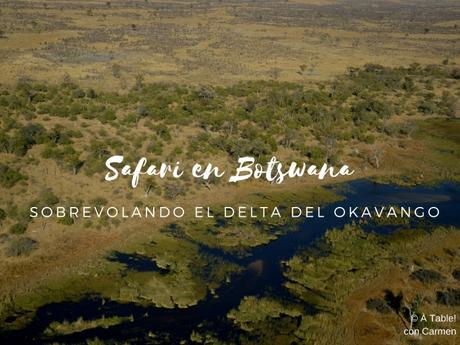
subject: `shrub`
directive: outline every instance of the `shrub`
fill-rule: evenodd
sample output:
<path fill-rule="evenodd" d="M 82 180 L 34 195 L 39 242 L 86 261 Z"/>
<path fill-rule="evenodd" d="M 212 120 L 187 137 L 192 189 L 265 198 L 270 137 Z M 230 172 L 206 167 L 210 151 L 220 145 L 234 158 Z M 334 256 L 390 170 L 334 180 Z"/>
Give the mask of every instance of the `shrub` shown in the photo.
<path fill-rule="evenodd" d="M 73 217 L 67 216 L 66 217 L 60 218 L 58 221 L 59 224 L 67 225 L 70 226 L 68 225 L 73 225 L 75 223 L 75 219 Z"/>
<path fill-rule="evenodd" d="M 10 188 L 14 186 L 17 182 L 25 178 L 26 177 L 17 171 L 11 168 L 6 165 L 0 163 L 0 186 L 4 187 L 5 188 Z"/>
<path fill-rule="evenodd" d="M 416 271 L 415 271 L 409 276 L 413 279 L 419 280 L 423 283 L 428 284 L 438 282 L 443 280 L 443 276 L 438 272 L 433 270 L 427 269 L 421 269 Z"/>
<path fill-rule="evenodd" d="M 411 78 L 409 77 L 405 77 L 404 81 L 401 86 L 403 87 L 401 88 L 408 92 L 411 92 L 415 90 L 416 89 L 415 84 Z"/>
<path fill-rule="evenodd" d="M 153 127 L 157 135 L 162 139 L 166 141 L 170 141 L 172 137 L 168 127 L 164 124 L 159 124 Z"/>
<path fill-rule="evenodd" d="M 21 223 L 16 223 L 10 227 L 9 232 L 12 234 L 21 235 L 19 234 L 24 234 L 27 230 L 27 224 Z"/>
<path fill-rule="evenodd" d="M 436 302 L 439 304 L 443 304 L 449 306 L 459 306 L 460 304 L 460 289 L 449 289 L 446 291 L 438 291 L 436 294 Z"/>
<path fill-rule="evenodd" d="M 94 89 L 90 88 L 86 93 L 86 95 L 87 97 L 92 99 L 97 98 L 97 95 Z"/>
<path fill-rule="evenodd" d="M 460 269 L 455 269 L 452 273 L 453 278 L 459 281 L 460 281 Z"/>
<path fill-rule="evenodd" d="M 38 103 L 47 101 L 46 100 L 46 95 L 43 93 L 38 93 L 34 95 L 33 94 L 32 101 L 34 103 Z"/>
<path fill-rule="evenodd" d="M 450 77 L 454 79 L 460 79 L 460 69 L 458 68 L 456 68 L 452 70 L 450 74 Z"/>
<path fill-rule="evenodd" d="M 388 305 L 383 299 L 377 298 L 370 298 L 366 303 L 366 307 L 368 310 L 372 310 L 376 311 L 380 313 L 387 314 L 392 311 L 391 310 L 391 309 Z"/>
<path fill-rule="evenodd" d="M 313 164 L 315 164 L 319 163 L 323 161 L 325 157 L 325 153 L 323 149 L 319 147 L 315 146 L 314 146 L 307 150 L 306 155 Z"/>
<path fill-rule="evenodd" d="M 152 141 L 148 143 L 146 148 L 146 152 L 155 154 L 160 155 L 162 154 L 163 150 L 163 146 L 162 142 L 158 141 Z"/>
<path fill-rule="evenodd" d="M 6 212 L 2 209 L 0 207 L 0 226 L 2 223 L 6 218 Z"/>
<path fill-rule="evenodd" d="M 11 240 L 6 250 L 5 254 L 10 257 L 27 256 L 38 247 L 38 245 L 36 241 L 26 237 L 21 237 Z"/>
<path fill-rule="evenodd" d="M 80 89 L 77 89 L 73 91 L 73 97 L 76 98 L 84 98 L 86 95 L 84 91 Z"/>
<path fill-rule="evenodd" d="M 32 146 L 36 144 L 43 143 L 47 138 L 45 129 L 41 125 L 37 124 L 28 124 L 20 129 L 13 137 L 11 141 L 12 151 L 16 154 L 20 156 L 24 156 Z"/>
<path fill-rule="evenodd" d="M 45 140 L 46 136 L 46 131 L 43 126 L 39 124 L 32 123 L 23 127 L 20 132 L 22 136 L 26 138 L 27 142 L 31 144 L 32 145 L 36 144 L 41 143 Z"/>
<path fill-rule="evenodd" d="M 444 91 L 442 95 L 441 99 L 438 103 L 438 105 L 440 112 L 444 115 L 452 117 L 455 117 L 456 106 L 456 102 L 457 102 L 456 98 L 446 91 Z"/>
<path fill-rule="evenodd" d="M 103 123 L 105 123 L 113 121 L 117 119 L 115 111 L 112 109 L 108 109 L 99 115 L 99 120 Z"/>
<path fill-rule="evenodd" d="M 424 114 L 431 114 L 435 113 L 438 109 L 435 103 L 429 100 L 422 100 L 418 106 L 418 110 Z"/>
<path fill-rule="evenodd" d="M 372 134 L 368 134 L 370 135 L 366 135 L 364 138 L 364 142 L 368 143 L 369 144 L 373 144 L 375 141 L 375 136 Z"/>

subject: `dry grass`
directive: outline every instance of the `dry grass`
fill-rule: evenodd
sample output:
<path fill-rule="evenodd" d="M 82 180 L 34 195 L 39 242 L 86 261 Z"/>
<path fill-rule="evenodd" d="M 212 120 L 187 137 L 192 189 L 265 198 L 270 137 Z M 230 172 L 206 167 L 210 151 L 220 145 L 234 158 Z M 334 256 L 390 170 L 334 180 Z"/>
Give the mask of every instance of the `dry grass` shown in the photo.
<path fill-rule="evenodd" d="M 239 80 L 260 79 L 275 79 L 303 82 L 310 80 L 325 80 L 344 72 L 348 66 L 359 66 L 369 62 L 397 66 L 417 62 L 425 64 L 438 63 L 445 58 L 458 62 L 458 4 L 453 1 L 413 3 L 409 1 L 368 4 L 352 1 L 341 2 L 317 0 L 313 1 L 259 2 L 244 1 L 229 3 L 217 1 L 204 2 L 154 1 L 111 1 L 109 6 L 103 1 L 68 1 L 64 3 L 52 1 L 22 1 L 0 5 L 2 21 L 0 28 L 4 33 L 5 38 L 0 39 L 0 71 L 3 83 L 14 84 L 19 77 L 58 82 L 67 74 L 73 79 L 85 85 L 100 88 L 116 89 L 132 84 L 136 74 L 144 74 L 147 81 L 171 81 L 191 83 L 229 84 Z M 415 12 L 411 6 L 418 6 Z"/>
<path fill-rule="evenodd" d="M 427 285 L 409 278 L 412 267 L 405 269 L 398 265 L 392 265 L 386 270 L 380 273 L 373 279 L 365 283 L 351 295 L 347 303 L 346 312 L 340 322 L 347 331 L 345 343 L 354 344 L 369 344 L 375 342 L 375 339 L 385 339 L 384 344 L 406 344 L 412 339 L 403 335 L 404 324 L 394 313 L 388 314 L 381 314 L 365 309 L 366 301 L 371 298 L 381 297 L 385 289 L 392 290 L 395 294 L 402 292 L 406 299 L 410 301 L 418 294 L 424 297 L 426 301 L 421 304 L 420 311 L 426 313 L 427 317 L 431 314 L 453 314 L 458 313 L 458 307 L 446 306 L 430 302 L 436 300 L 436 291 L 443 290 L 448 286 L 459 286 L 451 276 L 453 270 L 457 269 L 460 264 L 458 256 L 453 255 L 458 249 L 460 234 L 450 232 L 443 237 L 439 237 L 434 241 L 427 240 L 423 241 L 416 251 L 410 251 L 406 259 L 410 262 L 417 262 L 425 267 L 437 270 L 447 279 L 442 282 Z M 417 338 L 419 344 L 440 344 L 444 345 L 455 344 L 455 337 L 445 336 L 426 336 Z M 455 324 L 434 324 L 433 327 L 457 328 Z"/>

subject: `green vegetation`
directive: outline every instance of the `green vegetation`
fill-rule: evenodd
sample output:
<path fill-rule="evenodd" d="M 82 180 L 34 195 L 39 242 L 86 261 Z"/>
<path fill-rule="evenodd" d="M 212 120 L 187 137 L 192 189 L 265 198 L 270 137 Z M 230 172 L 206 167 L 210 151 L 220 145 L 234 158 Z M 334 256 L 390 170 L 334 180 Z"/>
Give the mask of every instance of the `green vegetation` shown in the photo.
<path fill-rule="evenodd" d="M 231 157 L 251 155 L 263 160 L 277 152 L 281 148 L 291 150 L 297 158 L 310 158 L 312 162 L 327 161 L 334 164 L 343 159 L 345 143 L 359 141 L 371 144 L 380 136 L 406 136 L 412 134 L 411 122 L 396 124 L 389 120 L 395 115 L 411 115 L 418 114 L 454 117 L 457 108 L 456 97 L 449 85 L 457 81 L 451 66 L 430 66 L 423 68 L 417 65 L 392 69 L 377 65 L 367 65 L 361 69 L 350 69 L 349 74 L 327 84 L 321 84 L 308 88 L 299 84 L 270 81 L 245 82 L 229 87 L 187 87 L 171 84 L 140 84 L 126 94 L 97 92 L 91 89 L 84 90 L 70 81 L 57 85 L 38 84 L 21 82 L 15 90 L 0 89 L 0 109 L 4 115 L 0 132 L 0 147 L 3 152 L 24 156 L 33 146 L 43 144 L 42 157 L 57 160 L 61 165 L 77 174 L 81 167 L 89 175 L 99 172 L 96 165 L 115 152 L 140 156 L 139 147 L 158 158 L 171 141 L 172 133 L 185 126 L 196 128 L 196 134 L 189 136 L 181 149 L 171 147 L 167 157 L 188 155 L 205 157 L 210 155 L 225 154 Z M 67 129 L 62 120 L 80 121 L 80 126 L 98 121 L 105 129 L 91 136 L 90 144 L 77 148 L 75 144 L 84 136 L 80 129 Z M 137 132 L 134 141 L 129 128 L 148 129 Z M 427 80 L 438 88 L 436 93 L 427 88 Z M 181 191 L 172 191 L 167 187 L 167 195 L 178 195 Z M 11 183 L 2 184 L 7 187 L 12 187 L 17 179 L 13 178 Z M 138 144 L 136 155 L 129 146 Z M 109 135 L 112 130 L 119 134 L 116 138 Z M 52 118 L 60 119 L 57 123 Z"/>
<path fill-rule="evenodd" d="M 0 186 L 4 187 L 5 188 L 10 188 L 14 186 L 17 182 L 25 178 L 22 174 L 6 165 L 0 163 Z"/>
<path fill-rule="evenodd" d="M 389 257 L 396 253 L 388 251 L 392 249 L 381 246 L 381 241 L 386 241 L 391 245 L 391 238 L 385 238 L 372 233 L 366 233 L 359 227 L 355 225 L 346 225 L 343 230 L 328 230 L 321 245 L 325 247 L 320 249 L 330 254 L 323 257 L 312 256 L 307 253 L 302 256 L 297 256 L 286 262 L 286 270 L 285 274 L 287 279 L 286 287 L 303 300 L 311 302 L 318 308 L 325 311 L 333 311 L 337 312 L 337 308 L 349 293 L 361 281 L 362 276 L 374 271 L 380 262 L 387 262 Z"/>
<path fill-rule="evenodd" d="M 10 227 L 9 232 L 12 234 L 16 234 L 16 235 L 25 233 L 27 230 L 27 225 L 22 223 L 16 223 Z"/>
<path fill-rule="evenodd" d="M 125 322 L 133 320 L 129 317 L 106 317 L 94 320 L 85 320 L 82 318 L 77 319 L 76 321 L 70 322 L 66 321 L 62 322 L 52 322 L 47 328 L 44 332 L 44 335 L 49 337 L 51 336 L 64 335 L 91 329 L 98 327 L 105 328 Z"/>
<path fill-rule="evenodd" d="M 291 307 L 277 300 L 268 298 L 257 298 L 249 295 L 242 300 L 237 310 L 233 310 L 228 314 L 228 318 L 234 321 L 242 330 L 250 332 L 254 331 L 261 323 L 264 328 L 264 323 L 271 322 L 271 319 L 280 319 L 283 315 L 292 318 L 300 317 L 302 314 L 302 309 L 296 306 Z"/>
<path fill-rule="evenodd" d="M 248 296 L 241 301 L 238 308 L 228 313 L 228 319 L 243 331 L 234 341 L 244 344 L 297 343 L 314 344 L 348 343 L 347 322 L 353 322 L 347 319 L 349 313 L 357 313 L 364 307 L 373 312 L 392 316 L 396 322 L 408 328 L 410 323 L 409 311 L 419 314 L 434 309 L 433 302 L 436 298 L 438 305 L 458 306 L 458 290 L 439 291 L 438 286 L 445 288 L 446 281 L 439 272 L 430 267 L 450 271 L 452 257 L 444 246 L 455 247 L 459 240 L 458 229 L 437 228 L 431 233 L 421 230 L 401 230 L 389 235 L 381 235 L 365 232 L 355 224 L 345 226 L 343 230 L 335 229 L 329 230 L 316 246 L 302 251 L 284 264 L 285 286 L 298 299 L 289 303 L 275 298 Z M 349 298 L 360 288 L 379 277 L 396 271 L 401 275 L 393 278 L 390 274 L 385 282 L 381 283 L 373 293 L 372 297 L 353 308 L 349 304 Z M 419 295 L 416 283 L 414 287 L 406 283 L 402 285 L 403 291 L 392 293 L 392 284 L 398 283 L 400 278 L 405 282 L 409 279 L 422 281 L 429 285 Z M 305 302 L 317 308 L 318 312 L 310 316 L 305 309 Z M 413 327 L 426 327 L 426 323 L 420 322 Z M 424 252 L 425 259 L 419 260 L 419 252 Z M 411 274 L 411 265 L 420 268 Z M 430 261 L 437 257 L 437 262 Z M 450 262 L 448 266 L 442 263 Z"/>

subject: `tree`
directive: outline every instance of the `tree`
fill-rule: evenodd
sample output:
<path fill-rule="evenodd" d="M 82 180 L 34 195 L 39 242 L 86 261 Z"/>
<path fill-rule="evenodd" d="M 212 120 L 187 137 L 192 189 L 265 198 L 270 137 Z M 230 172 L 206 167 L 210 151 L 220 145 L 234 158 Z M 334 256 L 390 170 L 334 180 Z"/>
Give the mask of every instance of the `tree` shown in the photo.
<path fill-rule="evenodd" d="M 43 143 L 47 138 L 46 131 L 42 125 L 38 124 L 31 123 L 21 128 L 12 138 L 10 142 L 11 147 L 13 152 L 18 155 L 21 156 L 25 155 L 32 146 L 36 144 Z"/>

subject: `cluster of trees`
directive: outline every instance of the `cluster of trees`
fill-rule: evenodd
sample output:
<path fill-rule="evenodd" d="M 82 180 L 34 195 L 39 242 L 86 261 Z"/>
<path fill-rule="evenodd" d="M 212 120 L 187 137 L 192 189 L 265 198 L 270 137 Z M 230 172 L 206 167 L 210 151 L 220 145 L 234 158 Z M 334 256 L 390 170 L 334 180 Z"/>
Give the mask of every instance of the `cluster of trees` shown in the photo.
<path fill-rule="evenodd" d="M 458 70 L 444 65 L 422 67 L 416 64 L 406 68 L 387 68 L 379 65 L 369 64 L 360 69 L 349 69 L 348 74 L 330 83 L 309 88 L 299 84 L 270 81 L 245 82 L 228 87 L 187 87 L 164 83 L 146 84 L 141 80 L 126 94 L 110 92 L 96 92 L 92 89 L 85 90 L 68 80 L 60 85 L 37 84 L 21 82 L 14 91 L 0 90 L 0 106 L 8 115 L 21 114 L 28 120 L 51 116 L 64 117 L 71 119 L 95 119 L 120 131 L 124 128 L 138 128 L 140 123 L 153 133 L 139 142 L 148 141 L 146 152 L 162 156 L 164 147 L 171 142 L 175 127 L 192 126 L 202 131 L 188 140 L 188 152 L 199 152 L 211 154 L 221 151 L 231 156 L 250 154 L 262 159 L 276 152 L 279 147 L 295 150 L 302 156 L 310 156 L 318 152 L 315 147 L 319 147 L 324 159 L 328 160 L 339 152 L 340 143 L 348 140 L 373 141 L 374 134 L 389 134 L 386 128 L 387 120 L 392 116 L 403 112 L 455 116 L 457 98 L 445 89 L 440 98 L 432 90 L 434 80 L 459 79 Z M 47 144 L 43 156 L 61 161 L 76 174 L 84 162 L 95 157 L 82 157 L 72 146 L 72 139 L 83 136 L 79 131 L 70 131 L 58 126 L 49 131 L 36 123 L 20 124 L 17 118 L 11 116 L 2 122 L 3 127 L 0 133 L 0 151 L 23 155 L 35 144 Z M 98 159 L 103 157 L 97 149 L 95 155 Z M 113 146 L 123 147 L 120 141 Z M 310 147 L 305 146 L 304 142 L 311 142 Z M 412 107 L 412 100 L 418 106 Z"/>
<path fill-rule="evenodd" d="M 145 84 L 142 79 L 128 93 L 102 92 L 82 88 L 68 80 L 59 85 L 54 85 L 20 82 L 15 90 L 0 90 L 0 108 L 5 114 L 0 131 L 0 151 L 23 156 L 36 144 L 45 144 L 41 156 L 54 159 L 76 175 L 83 166 L 88 174 L 96 173 L 100 161 L 113 151 L 129 151 L 126 145 L 128 140 L 133 146 L 132 151 L 143 151 L 148 154 L 161 156 L 169 145 L 177 128 L 196 127 L 200 133 L 189 137 L 184 149 L 170 148 L 172 158 L 185 153 L 217 154 L 220 150 L 230 156 L 253 155 L 262 160 L 276 152 L 281 147 L 296 151 L 299 156 L 331 160 L 340 153 L 341 142 L 356 140 L 372 143 L 378 134 L 391 135 L 403 133 L 388 127 L 388 119 L 395 114 L 416 113 L 454 116 L 457 108 L 456 97 L 446 90 L 439 97 L 432 91 L 433 82 L 459 79 L 458 69 L 446 65 L 422 67 L 416 64 L 406 68 L 388 68 L 370 63 L 360 69 L 350 68 L 348 74 L 329 83 L 307 88 L 300 84 L 270 81 L 243 82 L 229 87 L 188 87 L 165 83 Z M 107 132 L 99 133 L 99 141 L 94 138 L 84 156 L 73 146 L 74 140 L 84 137 L 80 130 L 70 130 L 58 125 L 50 129 L 43 128 L 41 120 L 51 117 L 89 120 L 95 119 L 121 133 L 138 127 L 140 123 L 152 134 L 133 138 L 108 137 Z M 21 121 L 22 116 L 27 122 Z"/>
<path fill-rule="evenodd" d="M 0 131 L 0 151 L 24 156 L 33 145 L 44 144 L 43 157 L 55 159 L 75 174 L 85 165 L 89 174 L 97 172 L 95 168 L 101 159 L 112 151 L 126 149 L 126 140 L 108 138 L 107 133 L 101 135 L 106 147 L 91 144 L 90 153 L 84 157 L 72 146 L 74 139 L 83 138 L 80 130 L 70 130 L 58 125 L 47 131 L 39 122 L 50 117 L 65 117 L 71 120 L 84 119 L 96 119 L 120 132 L 126 129 L 138 128 L 139 122 L 153 134 L 135 140 L 135 150 L 144 149 L 146 153 L 161 156 L 172 139 L 174 130 L 184 126 L 197 127 L 201 132 L 189 138 L 186 152 L 200 152 L 206 154 L 214 154 L 220 151 L 232 156 L 249 154 L 264 159 L 282 147 L 296 151 L 301 156 L 313 157 L 322 154 L 321 158 L 329 160 L 340 152 L 340 142 L 354 140 L 373 142 L 375 134 L 401 133 L 387 128 L 387 120 L 396 113 L 416 113 L 455 116 L 457 98 L 445 89 L 440 98 L 432 90 L 434 80 L 459 79 L 458 69 L 443 65 L 422 67 L 416 64 L 406 68 L 387 68 L 379 65 L 369 64 L 360 69 L 350 68 L 348 74 L 332 82 L 309 88 L 299 84 L 273 81 L 258 81 L 241 83 L 228 87 L 188 87 L 165 83 L 145 84 L 141 78 L 129 93 L 96 92 L 92 89 L 84 89 L 67 79 L 61 85 L 49 85 L 21 81 L 15 90 L 0 90 L 0 108 L 5 114 Z M 28 120 L 24 125 L 21 116 Z"/>
<path fill-rule="evenodd" d="M 389 68 L 369 63 L 362 68 L 350 68 L 347 74 L 331 82 L 319 83 L 309 87 L 300 84 L 275 81 L 258 81 L 242 82 L 228 87 L 190 86 L 162 83 L 147 84 L 139 77 L 134 87 L 124 93 L 96 91 L 92 89 L 84 89 L 67 79 L 59 85 L 20 81 L 15 89 L 0 88 L 0 153 L 18 156 L 19 164 L 0 164 L 0 188 L 13 188 L 19 181 L 28 179 L 17 168 L 35 146 L 41 158 L 55 160 L 62 169 L 75 175 L 82 171 L 89 176 L 105 171 L 104 161 L 112 154 L 121 154 L 135 162 L 143 155 L 153 160 L 203 159 L 212 156 L 222 156 L 234 159 L 239 156 L 252 155 L 262 162 L 281 150 L 289 152 L 294 159 L 309 160 L 315 164 L 327 161 L 332 164 L 340 163 L 343 146 L 351 141 L 372 144 L 377 138 L 387 136 L 409 136 L 414 130 L 414 125 L 390 122 L 394 114 L 455 116 L 458 109 L 457 98 L 450 90 L 460 77 L 459 69 L 450 64 L 423 67 L 415 64 L 407 68 Z M 183 179 L 182 184 L 145 180 L 145 195 L 152 193 L 171 199 L 185 195 L 190 188 L 211 188 L 216 181 L 196 185 Z M 20 216 L 21 212 L 8 210 L 8 216 L 17 221 L 9 227 L 11 235 L 20 235 L 27 231 L 27 221 Z M 375 151 L 367 161 L 376 168 L 380 165 L 380 155 Z M 39 196 L 40 200 L 56 201 L 49 192 Z M 0 212 L 0 223 L 6 218 L 5 212 Z"/>

